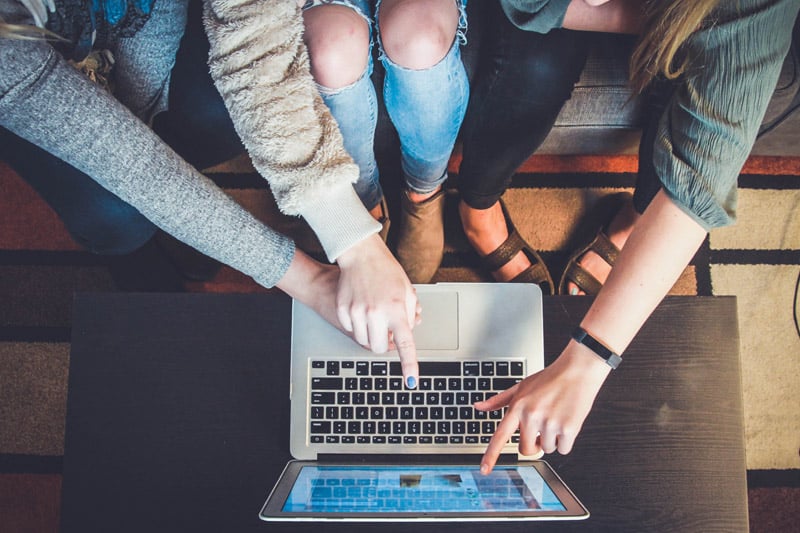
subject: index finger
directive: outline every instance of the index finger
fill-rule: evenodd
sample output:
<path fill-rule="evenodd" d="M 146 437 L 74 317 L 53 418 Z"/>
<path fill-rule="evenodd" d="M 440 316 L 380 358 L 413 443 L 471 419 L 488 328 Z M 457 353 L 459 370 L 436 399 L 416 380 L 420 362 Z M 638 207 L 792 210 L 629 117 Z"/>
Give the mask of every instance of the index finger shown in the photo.
<path fill-rule="evenodd" d="M 480 470 L 482 474 L 489 474 L 492 470 L 502 450 L 519 426 L 519 419 L 509 410 L 506 415 L 498 425 L 489 443 L 481 461 Z"/>
<path fill-rule="evenodd" d="M 419 370 L 415 343 L 412 332 L 406 321 L 401 319 L 394 324 L 390 324 L 394 344 L 398 352 L 400 360 L 405 383 L 408 388 L 417 388 Z"/>

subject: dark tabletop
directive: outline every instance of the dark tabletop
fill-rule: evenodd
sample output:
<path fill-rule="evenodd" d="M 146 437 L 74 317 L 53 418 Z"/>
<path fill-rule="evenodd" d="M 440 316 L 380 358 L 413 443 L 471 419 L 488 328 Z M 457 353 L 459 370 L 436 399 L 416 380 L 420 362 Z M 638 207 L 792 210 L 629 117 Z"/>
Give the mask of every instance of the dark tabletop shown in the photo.
<path fill-rule="evenodd" d="M 122 531 L 306 531 L 310 525 L 267 524 L 256 515 L 288 459 L 290 301 L 275 294 L 91 294 L 76 296 L 70 367 L 61 516 L 63 532 Z M 732 297 L 669 297 L 661 304 L 626 352 L 624 363 L 612 373 L 601 391 L 571 454 L 545 457 L 592 513 L 588 520 L 577 522 L 435 524 L 436 531 L 643 531 L 747 531 L 747 499 L 736 302 Z M 580 297 L 545 297 L 545 360 L 550 361 L 560 352 L 572 328 L 579 322 L 590 301 Z M 427 525 L 316 524 L 314 530 L 357 531 L 385 530 L 417 532 Z"/>

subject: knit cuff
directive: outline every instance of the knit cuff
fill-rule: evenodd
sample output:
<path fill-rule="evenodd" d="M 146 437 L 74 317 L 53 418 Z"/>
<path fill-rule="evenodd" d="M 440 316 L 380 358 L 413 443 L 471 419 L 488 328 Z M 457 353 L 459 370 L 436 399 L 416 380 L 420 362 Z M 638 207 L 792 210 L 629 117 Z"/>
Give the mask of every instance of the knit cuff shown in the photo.
<path fill-rule="evenodd" d="M 350 183 L 346 183 L 327 191 L 316 200 L 306 204 L 300 214 L 304 218 L 315 233 L 321 244 L 329 260 L 333 263 L 346 250 L 370 235 L 379 232 L 382 226 L 367 211 Z"/>

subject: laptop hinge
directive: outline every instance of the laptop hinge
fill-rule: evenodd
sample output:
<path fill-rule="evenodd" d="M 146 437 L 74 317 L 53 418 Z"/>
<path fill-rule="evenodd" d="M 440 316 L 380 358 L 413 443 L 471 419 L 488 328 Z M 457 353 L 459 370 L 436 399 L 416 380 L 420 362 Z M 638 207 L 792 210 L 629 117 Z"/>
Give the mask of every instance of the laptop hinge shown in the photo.
<path fill-rule="evenodd" d="M 482 455 L 478 454 L 358 454 L 318 454 L 318 460 L 322 462 L 337 462 L 373 464 L 378 463 L 401 464 L 472 464 L 479 465 Z M 497 464 L 513 464 L 519 461 L 517 454 L 502 454 L 498 459 Z"/>

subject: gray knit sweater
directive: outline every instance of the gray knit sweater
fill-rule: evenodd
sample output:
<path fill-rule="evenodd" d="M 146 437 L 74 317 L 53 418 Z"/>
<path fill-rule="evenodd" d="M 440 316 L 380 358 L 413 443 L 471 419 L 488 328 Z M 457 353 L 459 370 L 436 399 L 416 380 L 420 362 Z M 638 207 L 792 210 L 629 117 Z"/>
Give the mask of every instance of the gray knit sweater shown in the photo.
<path fill-rule="evenodd" d="M 264 286 L 272 286 L 282 277 L 294 256 L 294 243 L 263 225 L 165 145 L 144 123 L 159 106 L 133 112 L 70 66 L 47 42 L 0 38 L 0 124 L 74 166 L 141 211 L 158 226 L 201 251 L 249 275 Z M 282 212 L 305 217 L 318 236 L 330 260 L 334 260 L 351 245 L 379 230 L 380 226 L 365 210 L 351 187 L 359 172 L 344 150 L 335 122 L 321 101 L 309 72 L 307 55 L 302 42 L 302 16 L 295 2 L 283 0 L 207 0 L 205 22 L 211 45 L 210 62 L 212 74 L 257 169 L 269 182 Z M 6 22 L 33 24 L 31 15 L 17 0 L 1 0 L 0 13 Z M 143 30 L 166 23 L 156 10 Z M 158 0 L 155 4 L 171 12 L 178 1 Z M 153 39 L 153 53 L 164 53 L 163 43 Z M 165 101 L 166 82 L 158 101 Z"/>

